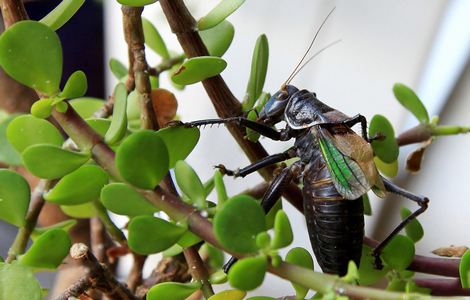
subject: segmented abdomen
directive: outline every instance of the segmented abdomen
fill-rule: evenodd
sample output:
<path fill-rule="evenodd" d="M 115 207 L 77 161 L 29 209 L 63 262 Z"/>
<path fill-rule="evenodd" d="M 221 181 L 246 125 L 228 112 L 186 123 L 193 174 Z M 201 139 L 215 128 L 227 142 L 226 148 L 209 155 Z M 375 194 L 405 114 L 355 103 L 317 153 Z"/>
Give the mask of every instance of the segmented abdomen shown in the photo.
<path fill-rule="evenodd" d="M 330 274 L 346 275 L 348 263 L 351 259 L 359 266 L 361 256 L 364 231 L 364 214 L 363 203 L 361 198 L 354 200 L 345 200 L 337 191 L 332 181 L 329 173 L 320 156 L 305 169 L 303 180 L 304 212 L 306 219 L 310 239 L 315 256 L 323 271 Z"/>

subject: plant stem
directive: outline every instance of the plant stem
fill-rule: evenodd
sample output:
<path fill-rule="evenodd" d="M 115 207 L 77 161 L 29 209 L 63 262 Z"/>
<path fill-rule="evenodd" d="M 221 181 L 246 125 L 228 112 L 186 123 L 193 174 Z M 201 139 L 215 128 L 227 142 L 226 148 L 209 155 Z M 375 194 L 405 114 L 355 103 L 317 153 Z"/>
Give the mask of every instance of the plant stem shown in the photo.
<path fill-rule="evenodd" d="M 436 126 L 433 130 L 433 135 L 438 136 L 447 135 L 451 135 L 462 134 L 470 132 L 470 127 L 457 126 L 449 125 L 445 125 L 441 126 Z"/>
<path fill-rule="evenodd" d="M 127 242 L 126 238 L 124 234 L 114 223 L 109 216 L 107 211 L 105 207 L 98 201 L 100 200 L 97 200 L 93 202 L 94 207 L 96 210 L 99 218 L 104 225 L 106 229 L 110 234 L 113 238 L 115 240 L 120 244 L 123 246 L 127 246 Z"/>
<path fill-rule="evenodd" d="M 202 290 L 203 294 L 206 299 L 210 298 L 214 293 L 213 289 L 208 279 L 209 275 L 207 270 L 195 246 L 190 247 L 185 249 L 184 254 L 186 260 L 188 264 L 189 270 L 194 280 L 199 281 L 202 285 Z"/>
<path fill-rule="evenodd" d="M 170 69 L 175 65 L 179 63 L 183 62 L 186 57 L 186 55 L 185 54 L 181 54 L 176 56 L 175 56 L 168 59 L 164 59 L 160 64 L 153 68 L 149 68 L 149 74 L 153 76 L 157 76 L 158 77 L 161 73 Z"/>
<path fill-rule="evenodd" d="M 65 290 L 62 294 L 58 296 L 55 300 L 68 300 L 71 298 L 78 298 L 88 290 L 92 288 L 93 284 L 89 276 L 88 277 L 87 275 L 82 277 L 76 282 Z"/>
<path fill-rule="evenodd" d="M 3 20 L 5 25 L 5 29 L 9 28 L 10 26 L 19 21 L 29 19 L 23 4 L 20 1 L 16 0 L 1 0 L 1 9 Z"/>
<path fill-rule="evenodd" d="M 31 206 L 29 211 L 26 216 L 25 220 L 25 224 L 19 230 L 8 252 L 7 260 L 5 261 L 9 263 L 16 259 L 17 256 L 24 253 L 31 234 L 35 227 L 40 213 L 44 205 L 44 201 L 43 194 L 49 187 L 51 183 L 49 180 L 43 180 L 45 179 L 39 181 L 31 196 Z"/>

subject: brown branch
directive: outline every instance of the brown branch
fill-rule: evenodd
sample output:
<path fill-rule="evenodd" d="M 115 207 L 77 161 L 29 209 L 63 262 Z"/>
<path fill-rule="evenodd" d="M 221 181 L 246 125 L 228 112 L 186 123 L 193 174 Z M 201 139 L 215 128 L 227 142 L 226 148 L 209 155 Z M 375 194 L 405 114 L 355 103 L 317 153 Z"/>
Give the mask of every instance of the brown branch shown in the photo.
<path fill-rule="evenodd" d="M 79 261 L 89 269 L 89 278 L 91 282 L 91 287 L 98 289 L 111 299 L 134 300 L 138 300 L 128 288 L 116 280 L 111 272 L 107 268 L 106 266 L 100 263 L 85 244 L 78 243 L 71 246 L 70 253 L 71 257 Z"/>
<path fill-rule="evenodd" d="M 55 298 L 55 300 L 67 300 L 71 298 L 71 297 L 78 298 L 88 290 L 92 288 L 93 284 L 93 283 L 89 276 L 83 276 L 76 282 L 64 291 L 62 294 Z"/>
<path fill-rule="evenodd" d="M 415 283 L 421 287 L 428 288 L 432 289 L 431 295 L 449 296 L 470 296 L 470 288 L 462 288 L 461 283 L 459 278 L 451 279 L 422 278 L 424 279 L 414 279 Z"/>
<path fill-rule="evenodd" d="M 143 272 L 143 268 L 147 258 L 147 256 L 134 253 L 133 254 L 133 264 L 130 271 L 127 281 L 128 286 L 131 291 L 135 291 L 137 287 L 141 284 L 143 279 L 142 276 Z"/>
<path fill-rule="evenodd" d="M 11 262 L 16 259 L 16 257 L 24 252 L 32 232 L 36 226 L 39 215 L 43 207 L 45 202 L 43 196 L 44 192 L 47 191 L 51 183 L 49 180 L 43 180 L 40 180 L 31 196 L 31 205 L 30 209 L 27 214 L 25 219 L 25 223 L 19 230 L 12 245 L 11 246 L 8 252 L 7 262 Z"/>
<path fill-rule="evenodd" d="M 403 146 L 411 144 L 423 142 L 429 140 L 432 136 L 432 130 L 429 125 L 430 124 L 421 124 L 417 126 L 405 131 L 399 135 L 396 139 L 398 143 L 399 146 Z"/>
<path fill-rule="evenodd" d="M 205 298 L 207 299 L 213 295 L 214 295 L 214 291 L 208 279 L 209 275 L 203 261 L 200 256 L 196 247 L 192 246 L 184 250 L 184 255 L 189 267 L 189 271 L 191 274 L 194 280 L 199 281 L 202 285 L 202 291 Z"/>
<path fill-rule="evenodd" d="M 91 217 L 90 220 L 90 242 L 92 251 L 99 261 L 103 263 L 107 261 L 106 250 L 105 232 L 105 228 L 101 220 L 97 217 Z"/>
<path fill-rule="evenodd" d="M 2 0 L 1 3 L 1 9 L 3 20 L 4 20 L 5 28 L 7 28 L 19 21 L 29 19 L 25 9 L 24 6 L 21 1 L 13 0 Z"/>

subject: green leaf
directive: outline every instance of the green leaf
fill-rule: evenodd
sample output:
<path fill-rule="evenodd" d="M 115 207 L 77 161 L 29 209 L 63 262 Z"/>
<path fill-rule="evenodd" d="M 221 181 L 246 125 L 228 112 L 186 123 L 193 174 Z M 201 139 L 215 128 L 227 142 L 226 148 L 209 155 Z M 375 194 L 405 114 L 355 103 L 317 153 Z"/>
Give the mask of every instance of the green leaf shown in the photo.
<path fill-rule="evenodd" d="M 396 99 L 420 121 L 420 123 L 429 123 L 429 116 L 427 111 L 425 107 L 422 102 L 412 89 L 405 85 L 401 83 L 396 83 L 393 88 L 394 96 L 395 94 Z"/>
<path fill-rule="evenodd" d="M 377 168 L 381 173 L 390 178 L 391 178 L 395 177 L 398 173 L 398 160 L 396 160 L 393 162 L 389 164 L 384 162 L 377 157 L 374 157 L 374 162 Z"/>
<path fill-rule="evenodd" d="M 36 89 L 47 95 L 53 95 L 58 93 L 62 72 L 62 50 L 59 38 L 55 32 L 47 26 L 38 22 L 29 20 L 17 22 L 0 35 L 0 64 L 6 73 L 19 82 L 31 88 Z"/>
<path fill-rule="evenodd" d="M 156 2 L 159 0 L 117 0 L 118 2 L 119 3 L 125 5 L 136 7 L 139 7 L 151 4 Z"/>
<path fill-rule="evenodd" d="M 223 179 L 223 177 L 222 173 L 218 170 L 216 170 L 213 177 L 214 179 L 214 183 L 217 194 L 217 206 L 220 207 L 227 201 L 228 197 Z"/>
<path fill-rule="evenodd" d="M 154 25 L 150 21 L 145 18 L 142 18 L 142 23 L 144 34 L 145 40 L 145 44 L 159 55 L 164 59 L 169 59 L 170 55 L 167 48 L 165 43 L 160 34 Z"/>
<path fill-rule="evenodd" d="M 97 214 L 95 207 L 92 202 L 82 204 L 78 205 L 64 206 L 65 205 L 60 206 L 62 211 L 67 215 L 74 218 L 91 218 L 96 216 Z"/>
<path fill-rule="evenodd" d="M 243 300 L 246 294 L 246 292 L 245 291 L 235 290 L 225 290 L 215 294 L 209 298 L 207 299 L 210 300 Z"/>
<path fill-rule="evenodd" d="M 256 296 L 248 298 L 245 300 L 276 300 L 276 298 L 265 296 Z"/>
<path fill-rule="evenodd" d="M 39 300 L 43 299 L 42 292 L 40 284 L 29 267 L 26 267 L 16 263 L 8 264 L 0 263 L 0 299 L 18 299 Z"/>
<path fill-rule="evenodd" d="M 273 238 L 271 242 L 271 247 L 274 249 L 278 249 L 286 247 L 292 243 L 293 239 L 293 234 L 291 225 L 287 216 L 285 212 L 280 209 L 276 214 L 274 225 L 274 233 Z"/>
<path fill-rule="evenodd" d="M 160 137 L 163 141 L 168 149 L 169 157 L 169 168 L 173 168 L 178 160 L 183 160 L 190 154 L 197 144 L 200 136 L 200 132 L 198 128 L 171 127 L 160 129 L 160 130 L 156 132 L 156 135 Z"/>
<path fill-rule="evenodd" d="M 196 173 L 189 164 L 184 161 L 177 161 L 175 168 L 175 178 L 178 185 L 181 190 L 198 208 L 202 209 L 207 206 L 204 187 L 201 181 Z"/>
<path fill-rule="evenodd" d="M 23 226 L 25 223 L 25 217 L 29 206 L 30 198 L 30 190 L 29 185 L 23 177 L 17 173 L 6 169 L 0 169 L 0 219 L 19 227 Z"/>
<path fill-rule="evenodd" d="M 225 247 L 239 253 L 251 253 L 257 251 L 256 239 L 256 235 L 265 229 L 265 215 L 259 203 L 252 197 L 245 195 L 237 195 L 228 200 L 215 216 L 213 222 L 215 235 L 220 243 Z"/>
<path fill-rule="evenodd" d="M 116 165 L 122 177 L 128 182 L 137 187 L 145 189 L 154 189 L 168 172 L 169 157 L 167 149 L 163 140 L 155 132 L 148 130 L 133 133 L 124 140 L 118 149 L 116 155 Z"/>
<path fill-rule="evenodd" d="M 21 115 L 12 120 L 7 128 L 6 135 L 11 145 L 20 153 L 30 146 L 38 144 L 48 144 L 57 146 L 61 146 L 64 142 L 64 138 L 56 127 L 46 120 L 37 118 L 31 115 Z"/>
<path fill-rule="evenodd" d="M 199 242 L 203 241 L 199 237 L 190 231 L 186 231 L 183 235 L 178 241 L 177 244 L 181 246 L 183 248 L 187 248 L 199 243 Z"/>
<path fill-rule="evenodd" d="M 256 237 L 256 243 L 258 248 L 261 249 L 270 250 L 271 237 L 270 236 L 266 231 L 261 231 Z"/>
<path fill-rule="evenodd" d="M 73 219 L 67 219 L 67 220 L 60 222 L 54 224 L 46 227 L 35 227 L 31 235 L 31 238 L 34 242 L 41 235 L 46 232 L 53 229 L 59 229 L 63 230 L 67 232 L 77 224 L 77 220 Z"/>
<path fill-rule="evenodd" d="M 120 141 L 125 135 L 127 131 L 127 117 L 126 113 L 127 105 L 127 90 L 125 84 L 119 83 L 114 90 L 114 102 L 113 113 L 110 127 L 106 133 L 105 138 L 106 143 L 113 145 Z"/>
<path fill-rule="evenodd" d="M 259 140 L 260 136 L 261 135 L 257 132 L 249 128 L 245 128 L 246 134 L 246 138 L 250 141 L 254 143 L 255 143 Z M 258 116 L 257 112 L 253 110 L 250 110 L 246 118 L 252 121 L 256 121 L 256 120 Z"/>
<path fill-rule="evenodd" d="M 41 178 L 50 179 L 54 179 L 62 177 L 77 169 L 91 158 L 89 153 L 82 153 L 69 151 L 54 145 L 44 144 L 39 144 L 28 147 L 22 154 L 23 161 L 25 166 L 32 174 Z"/>
<path fill-rule="evenodd" d="M 361 259 L 359 266 L 359 280 L 360 285 L 370 285 L 375 283 L 385 276 L 391 269 L 387 266 L 383 266 L 385 267 L 381 270 L 376 269 L 374 264 L 375 258 L 371 254 L 371 249 L 369 246 L 363 245 Z"/>
<path fill-rule="evenodd" d="M 241 290 L 248 291 L 253 290 L 262 284 L 267 270 L 267 260 L 266 256 L 259 256 L 255 257 L 250 257 L 244 258 L 236 262 L 230 269 L 228 274 L 228 278 L 230 285 L 236 288 Z"/>
<path fill-rule="evenodd" d="M 118 60 L 114 58 L 111 58 L 109 62 L 109 66 L 111 71 L 115 77 L 119 80 L 120 80 L 127 76 L 128 74 L 128 69 L 123 63 Z"/>
<path fill-rule="evenodd" d="M 112 212 L 121 215 L 126 215 L 132 217 L 142 215 L 152 215 L 158 210 L 133 188 L 123 183 L 111 183 L 104 187 L 101 192 L 101 201 L 106 208 Z"/>
<path fill-rule="evenodd" d="M 367 193 L 362 196 L 364 211 L 364 215 L 371 216 L 372 214 L 372 210 L 368 194 Z"/>
<path fill-rule="evenodd" d="M 200 251 L 202 253 L 207 253 L 208 261 L 210 266 L 215 269 L 219 269 L 223 266 L 224 262 L 224 253 L 220 250 L 217 248 L 206 242 L 201 246 Z"/>
<path fill-rule="evenodd" d="M 186 229 L 166 221 L 162 219 L 151 216 L 137 216 L 131 220 L 128 227 L 129 233 L 128 242 L 131 249 L 137 253 L 145 255 L 161 252 L 175 244 L 182 236 L 185 233 Z"/>
<path fill-rule="evenodd" d="M 35 269 L 56 269 L 68 254 L 71 246 L 71 241 L 67 233 L 61 229 L 52 229 L 39 236 L 26 253 L 19 258 L 19 263 L 23 265 L 31 267 Z"/>
<path fill-rule="evenodd" d="M 267 37 L 263 34 L 258 38 L 253 52 L 250 75 L 246 91 L 246 95 L 243 104 L 243 110 L 246 111 L 250 109 L 254 106 L 255 101 L 259 98 L 262 92 L 267 72 L 268 63 L 269 57 L 269 47 Z"/>
<path fill-rule="evenodd" d="M 392 163 L 397 160 L 399 152 L 399 147 L 395 137 L 394 129 L 388 119 L 381 115 L 376 114 L 372 119 L 369 128 L 369 136 L 373 138 L 378 135 L 384 137 L 379 140 L 375 140 L 371 141 L 372 147 L 376 156 L 380 158 L 383 162 L 388 163 Z"/>
<path fill-rule="evenodd" d="M 167 249 L 161 253 L 163 257 L 170 257 L 175 256 L 183 252 L 184 249 L 179 245 L 178 244 L 174 244 L 174 245 Z"/>
<path fill-rule="evenodd" d="M 12 114 L 5 119 L 0 122 L 0 161 L 8 165 L 13 166 L 18 166 L 22 164 L 20 153 L 15 149 L 7 139 L 7 128 L 12 121 L 18 116 Z"/>
<path fill-rule="evenodd" d="M 208 51 L 211 56 L 216 56 L 221 57 L 229 48 L 234 36 L 234 27 L 229 21 L 225 20 L 217 25 L 207 30 L 201 31 L 199 33 Z"/>
<path fill-rule="evenodd" d="M 133 90 L 135 91 L 130 92 L 127 99 L 127 110 L 126 108 L 127 114 L 127 118 L 130 120 L 137 120 L 140 122 L 140 118 L 141 112 L 139 103 L 139 99 L 137 91 Z M 140 127 L 140 123 L 139 124 L 139 129 Z"/>
<path fill-rule="evenodd" d="M 227 64 L 224 60 L 218 57 L 210 56 L 200 56 L 187 59 L 171 76 L 171 80 L 175 83 L 181 85 L 186 85 L 193 84 L 198 82 L 215 76 L 219 74 L 226 68 Z"/>
<path fill-rule="evenodd" d="M 39 118 L 44 119 L 48 118 L 51 114 L 54 106 L 54 98 L 43 98 L 34 102 L 32 106 L 31 107 L 31 114 L 36 117 Z"/>
<path fill-rule="evenodd" d="M 405 226 L 406 235 L 413 240 L 414 243 L 417 243 L 424 235 L 424 231 L 422 226 L 416 218 L 411 221 Z M 409 209 L 405 207 L 401 207 L 400 211 L 401 219 L 403 220 L 413 213 L 409 210 Z"/>
<path fill-rule="evenodd" d="M 227 282 L 228 281 L 227 274 L 221 269 L 219 269 L 219 270 L 213 273 L 209 276 L 209 282 L 212 284 L 222 284 Z"/>
<path fill-rule="evenodd" d="M 246 0 L 222 0 L 219 4 L 212 9 L 207 15 L 203 17 L 198 21 L 197 26 L 200 31 L 208 29 L 215 26 L 220 23 L 241 6 Z"/>
<path fill-rule="evenodd" d="M 198 282 L 185 283 L 169 282 L 163 282 L 165 283 L 160 283 L 152 287 L 147 293 L 146 300 L 159 300 L 163 299 L 168 300 L 184 300 L 200 288 L 201 284 Z"/>
<path fill-rule="evenodd" d="M 407 268 L 412 261 L 415 253 L 415 249 L 413 241 L 409 237 L 401 235 L 397 235 L 387 244 L 383 250 L 381 257 L 386 264 L 392 268 L 398 270 L 403 270 Z"/>
<path fill-rule="evenodd" d="M 272 229 L 274 226 L 275 218 L 278 211 L 282 209 L 282 203 L 281 199 L 278 199 L 275 203 L 273 207 L 266 215 L 265 220 L 266 218 L 266 229 Z"/>
<path fill-rule="evenodd" d="M 62 2 L 58 5 L 50 12 L 43 18 L 38 22 L 40 22 L 48 26 L 53 30 L 56 30 L 63 26 L 78 10 L 84 4 L 85 0 L 62 0 Z"/>
<path fill-rule="evenodd" d="M 101 190 L 108 182 L 108 175 L 101 167 L 94 165 L 84 165 L 71 173 L 63 177 L 54 187 L 54 188 L 44 195 L 45 200 L 61 205 L 77 205 L 96 200 L 100 197 Z"/>
<path fill-rule="evenodd" d="M 63 90 L 60 94 L 62 96 L 68 99 L 71 99 L 81 97 L 86 93 L 88 86 L 86 74 L 83 71 L 79 70 L 71 74 L 67 81 Z"/>
<path fill-rule="evenodd" d="M 108 131 L 111 124 L 111 120 L 107 119 L 98 118 L 92 119 L 94 118 L 90 119 L 87 119 L 85 120 L 89 126 L 101 136 L 104 137 L 107 131 Z"/>
<path fill-rule="evenodd" d="M 313 270 L 314 265 L 313 264 L 313 260 L 309 252 L 305 249 L 300 247 L 296 247 L 289 250 L 289 251 L 286 255 L 285 261 L 288 263 L 309 269 L 309 270 Z M 294 288 L 296 292 L 297 299 L 304 299 L 309 289 L 295 283 L 290 282 Z"/>
<path fill-rule="evenodd" d="M 82 97 L 84 98 L 78 98 L 71 100 L 68 102 L 72 107 L 83 119 L 87 119 L 92 117 L 95 112 L 102 108 L 104 104 L 104 100 L 96 98 L 86 97 Z"/>
<path fill-rule="evenodd" d="M 460 262 L 459 269 L 460 278 L 462 287 L 465 288 L 470 288 L 470 251 L 468 250 L 467 250 L 462 257 Z"/>

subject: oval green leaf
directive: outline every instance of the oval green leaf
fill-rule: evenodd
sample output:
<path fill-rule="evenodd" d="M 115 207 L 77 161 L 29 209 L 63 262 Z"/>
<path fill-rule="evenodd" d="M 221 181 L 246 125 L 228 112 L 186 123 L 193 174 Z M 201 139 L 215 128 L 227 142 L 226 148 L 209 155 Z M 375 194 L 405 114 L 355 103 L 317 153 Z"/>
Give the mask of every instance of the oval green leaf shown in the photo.
<path fill-rule="evenodd" d="M 374 264 L 375 258 L 371 254 L 371 249 L 369 246 L 363 245 L 361 259 L 358 272 L 359 272 L 359 280 L 358 280 L 361 285 L 370 285 L 375 283 L 385 276 L 390 269 L 387 265 L 381 270 L 376 269 Z"/>
<path fill-rule="evenodd" d="M 126 112 L 127 106 L 127 90 L 125 84 L 119 83 L 114 90 L 114 102 L 113 113 L 111 123 L 109 129 L 106 133 L 105 138 L 106 143 L 111 145 L 115 144 L 121 140 L 125 136 L 127 129 L 127 116 Z"/>
<path fill-rule="evenodd" d="M 206 242 L 202 245 L 200 249 L 200 253 L 206 253 L 208 260 L 210 266 L 215 269 L 219 269 L 223 266 L 224 262 L 224 254 L 222 251 Z"/>
<path fill-rule="evenodd" d="M 74 218 L 91 218 L 97 216 L 97 212 L 93 203 L 92 202 L 88 202 L 83 204 L 77 205 L 66 206 L 64 205 L 60 206 L 61 210 L 67 215 Z"/>
<path fill-rule="evenodd" d="M 12 114 L 5 119 L 0 122 L 0 161 L 8 165 L 13 166 L 18 166 L 22 164 L 20 153 L 11 145 L 7 138 L 7 129 L 9 125 L 17 116 Z"/>
<path fill-rule="evenodd" d="M 39 300 L 43 299 L 42 294 L 42 290 L 40 284 L 29 267 L 26 267 L 16 263 L 8 264 L 0 263 L 0 299 L 18 299 Z"/>
<path fill-rule="evenodd" d="M 177 244 L 183 248 L 187 248 L 192 246 L 202 241 L 199 237 L 190 231 L 186 231 L 183 235 L 178 241 Z"/>
<path fill-rule="evenodd" d="M 169 168 L 173 168 L 178 160 L 183 160 L 190 154 L 197 144 L 198 140 L 199 142 L 200 133 L 199 129 L 195 128 L 173 127 L 167 127 L 156 132 L 157 135 L 162 139 L 166 146 L 168 150 L 169 156 Z"/>
<path fill-rule="evenodd" d="M 372 210 L 369 197 L 367 193 L 363 195 L 362 198 L 364 210 L 364 215 L 371 216 L 372 214 Z"/>
<path fill-rule="evenodd" d="M 36 227 L 31 234 L 31 238 L 34 242 L 38 237 L 44 233 L 48 232 L 49 230 L 56 229 L 60 229 L 66 231 L 64 232 L 69 232 L 71 228 L 72 228 L 77 224 L 77 220 L 73 219 L 67 219 L 67 220 L 45 227 Z"/>
<path fill-rule="evenodd" d="M 34 21 L 27 21 L 17 22 L 0 35 L 0 64 L 4 70 L 8 74 L 17 81 L 31 88 L 36 89 L 47 95 L 53 95 L 58 92 L 62 73 L 62 50 L 59 38 L 53 30 L 44 24 Z"/>
<path fill-rule="evenodd" d="M 39 236 L 37 240 L 33 242 L 32 246 L 28 250 L 24 255 L 19 258 L 19 263 L 23 265 L 31 267 L 35 269 L 56 269 L 68 254 L 71 246 L 71 241 L 67 233 L 61 229 L 52 229 Z"/>
<path fill-rule="evenodd" d="M 405 227 L 406 235 L 413 240 L 414 243 L 418 242 L 424 235 L 424 231 L 422 226 L 419 221 L 415 218 L 409 222 Z M 401 207 L 400 211 L 401 219 L 403 220 L 412 214 L 412 213 L 409 209 L 405 207 Z"/>
<path fill-rule="evenodd" d="M 142 23 L 144 34 L 145 44 L 164 59 L 169 59 L 170 55 L 167 48 L 165 43 L 160 34 L 154 25 L 150 21 L 145 18 L 142 18 Z"/>
<path fill-rule="evenodd" d="M 119 3 L 125 5 L 136 7 L 139 7 L 151 4 L 156 2 L 159 0 L 117 0 L 118 2 Z"/>
<path fill-rule="evenodd" d="M 199 33 L 210 55 L 213 56 L 222 57 L 225 52 L 227 51 L 230 46 L 234 36 L 234 28 L 232 24 L 226 20 L 225 20 L 218 25 L 207 30 L 201 31 Z"/>
<path fill-rule="evenodd" d="M 99 198 L 101 190 L 108 182 L 108 175 L 101 167 L 94 165 L 84 165 L 71 173 L 63 177 L 54 187 L 54 188 L 44 195 L 45 200 L 61 205 L 76 205 L 81 204 L 95 200 Z"/>
<path fill-rule="evenodd" d="M 62 0 L 56 7 L 43 18 L 38 22 L 40 22 L 48 26 L 53 30 L 56 30 L 63 26 L 78 10 L 78 9 L 84 4 L 85 0 Z"/>
<path fill-rule="evenodd" d="M 128 182 L 140 188 L 147 189 L 153 189 L 168 172 L 169 156 L 165 144 L 159 136 L 154 131 L 145 130 L 129 135 L 122 143 L 118 149 L 116 155 L 116 165 L 122 177 Z"/>
<path fill-rule="evenodd" d="M 79 70 L 71 74 L 67 81 L 63 90 L 60 94 L 62 96 L 68 99 L 71 99 L 81 97 L 86 93 L 88 86 L 86 74 L 83 71 Z"/>
<path fill-rule="evenodd" d="M 231 14 L 241 6 L 246 0 L 222 0 L 219 4 L 212 9 L 208 14 L 200 19 L 197 24 L 199 30 L 204 30 L 208 29 L 217 25 L 227 18 Z"/>
<path fill-rule="evenodd" d="M 128 75 L 128 70 L 126 66 L 124 66 L 124 64 L 118 60 L 114 58 L 111 58 L 109 62 L 109 66 L 111 71 L 115 77 L 119 80 L 120 80 Z"/>
<path fill-rule="evenodd" d="M 422 123 L 429 123 L 429 116 L 427 111 L 425 107 L 422 102 L 412 89 L 405 85 L 401 83 L 396 83 L 393 87 L 393 91 L 396 98 L 404 107 L 408 110 Z"/>
<path fill-rule="evenodd" d="M 265 296 L 256 296 L 248 298 L 245 300 L 276 300 L 276 298 Z"/>
<path fill-rule="evenodd" d="M 285 212 L 280 209 L 276 214 L 275 218 L 274 227 L 274 233 L 273 238 L 271 242 L 271 247 L 274 249 L 278 249 L 286 247 L 292 243 L 293 239 L 293 234 L 291 225 L 289 220 Z"/>
<path fill-rule="evenodd" d="M 28 147 L 22 154 L 24 164 L 32 174 L 41 178 L 50 179 L 54 179 L 62 177 L 77 169 L 91 158 L 89 153 L 82 153 L 69 151 L 54 145 L 44 144 L 39 144 Z"/>
<path fill-rule="evenodd" d="M 31 107 L 31 114 L 36 117 L 39 118 L 44 119 L 48 118 L 51 114 L 54 106 L 54 98 L 43 98 L 34 102 L 32 106 Z"/>
<path fill-rule="evenodd" d="M 174 83 L 181 85 L 186 85 L 193 84 L 211 77 L 213 77 L 219 74 L 226 68 L 227 64 L 224 60 L 218 57 L 210 56 L 202 56 L 198 57 L 194 57 L 184 61 L 182 65 L 172 74 L 171 78 Z"/>
<path fill-rule="evenodd" d="M 467 250 L 462 257 L 460 262 L 459 269 L 460 278 L 462 287 L 465 288 L 470 288 L 470 251 L 468 250 Z"/>
<path fill-rule="evenodd" d="M 216 190 L 217 196 L 217 206 L 220 207 L 227 201 L 228 197 L 226 190 L 225 184 L 224 182 L 222 173 L 218 170 L 216 170 L 213 177 L 214 179 L 214 185 Z"/>
<path fill-rule="evenodd" d="M 9 125 L 6 132 L 7 137 L 11 145 L 20 153 L 30 146 L 38 144 L 48 144 L 57 146 L 61 146 L 64 142 L 64 138 L 56 127 L 46 120 L 35 117 L 31 115 L 23 115 L 15 118 Z"/>
<path fill-rule="evenodd" d="M 108 131 L 111 124 L 111 121 L 108 119 L 97 118 L 95 119 L 91 118 L 93 119 L 86 119 L 87 124 L 96 132 L 101 136 L 104 137 L 107 131 Z"/>
<path fill-rule="evenodd" d="M 28 183 L 22 176 L 15 172 L 5 169 L 0 169 L 0 219 L 19 227 L 23 226 L 25 222 L 25 217 L 29 206 L 30 198 L 30 188 Z"/>
<path fill-rule="evenodd" d="M 111 183 L 104 187 L 101 192 L 101 201 L 108 210 L 116 214 L 130 216 L 130 217 L 142 215 L 152 215 L 158 210 L 139 193 L 133 188 L 123 183 Z"/>
<path fill-rule="evenodd" d="M 163 299 L 168 300 L 183 300 L 187 298 L 201 287 L 201 284 L 198 282 L 187 283 L 167 282 L 163 282 L 165 283 L 160 283 L 152 287 L 147 293 L 146 300 L 159 300 Z"/>
<path fill-rule="evenodd" d="M 250 75 L 246 91 L 246 95 L 243 104 L 243 110 L 246 111 L 252 109 L 256 101 L 260 96 L 262 92 L 266 77 L 269 57 L 269 46 L 267 37 L 263 34 L 258 37 L 254 50 L 252 58 Z"/>
<path fill-rule="evenodd" d="M 285 261 L 288 263 L 306 268 L 312 271 L 314 266 L 313 264 L 313 260 L 309 252 L 305 249 L 300 247 L 296 247 L 289 250 L 286 256 Z M 307 294 L 309 289 L 295 283 L 290 282 L 294 288 L 296 292 L 297 299 L 304 299 Z"/>
<path fill-rule="evenodd" d="M 104 104 L 104 100 L 98 98 L 84 97 L 82 98 L 78 98 L 71 100 L 68 102 L 72 107 L 83 119 L 87 119 L 93 117 L 93 114 L 97 111 L 102 108 Z"/>
<path fill-rule="evenodd" d="M 202 209 L 207 206 L 204 187 L 200 179 L 196 173 L 189 164 L 181 160 L 176 163 L 175 170 L 175 178 L 178 185 L 181 190 L 198 208 Z"/>
<path fill-rule="evenodd" d="M 138 254 L 146 255 L 161 252 L 175 244 L 183 235 L 185 233 L 186 229 L 166 221 L 162 219 L 151 216 L 138 216 L 131 220 L 128 227 L 129 235 L 128 239 L 129 247 Z"/>
<path fill-rule="evenodd" d="M 237 290 L 224 290 L 210 297 L 208 300 L 243 300 L 246 294 L 246 292 L 245 291 Z"/>
<path fill-rule="evenodd" d="M 376 114 L 372 119 L 369 128 L 369 135 L 372 139 L 378 135 L 383 136 L 378 140 L 370 141 L 375 154 L 378 157 L 385 163 L 392 163 L 397 160 L 399 152 L 399 147 L 395 137 L 394 129 L 388 119 L 381 115 Z"/>
<path fill-rule="evenodd" d="M 382 252 L 381 257 L 386 264 L 390 267 L 399 271 L 404 270 L 409 266 L 413 259 L 415 253 L 415 249 L 413 241 L 409 237 L 401 235 L 397 235 L 386 245 Z"/>
<path fill-rule="evenodd" d="M 374 157 L 374 162 L 377 168 L 381 173 L 390 178 L 397 176 L 398 172 L 398 160 L 395 160 L 395 161 L 391 163 L 387 163 L 383 162 L 380 158 L 376 157 Z"/>
<path fill-rule="evenodd" d="M 256 257 L 250 257 L 244 258 L 236 262 L 230 269 L 228 275 L 228 279 L 231 286 L 241 290 L 248 291 L 255 289 L 262 284 L 267 270 L 267 260 L 266 256 L 258 256 Z"/>
<path fill-rule="evenodd" d="M 251 253 L 257 251 L 256 238 L 257 234 L 265 230 L 265 215 L 259 203 L 252 197 L 245 195 L 237 195 L 228 200 L 220 210 L 216 214 L 213 222 L 215 235 L 220 243 L 225 247 L 239 253 Z"/>

